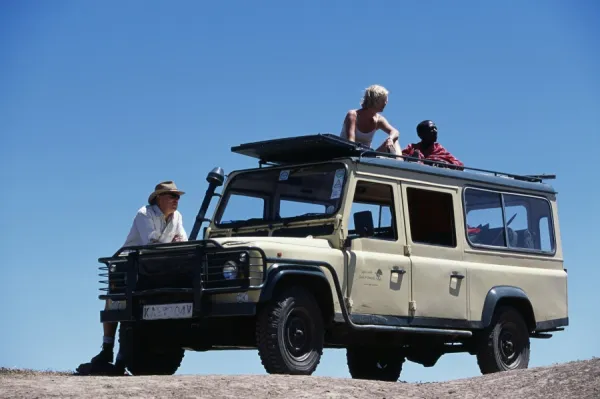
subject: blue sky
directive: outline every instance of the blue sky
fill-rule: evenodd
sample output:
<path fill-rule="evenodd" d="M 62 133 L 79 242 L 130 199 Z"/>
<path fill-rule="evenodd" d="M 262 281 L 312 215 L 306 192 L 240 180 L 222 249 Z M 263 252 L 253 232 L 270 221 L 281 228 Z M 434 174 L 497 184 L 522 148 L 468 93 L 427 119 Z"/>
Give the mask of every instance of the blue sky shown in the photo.
<path fill-rule="evenodd" d="M 357 107 L 364 88 L 377 82 L 391 90 L 385 116 L 400 132 L 401 146 L 417 141 L 415 125 L 426 118 L 438 124 L 440 142 L 467 165 L 516 173 L 557 173 L 561 233 L 569 276 L 570 327 L 550 340 L 533 340 L 531 367 L 600 356 L 597 286 L 600 276 L 597 259 L 598 193 L 594 149 L 600 145 L 597 131 L 600 96 L 599 5 L 593 1 L 467 1 L 291 2 L 259 1 L 195 2 L 130 1 L 126 2 L 30 1 L 2 1 L 0 13 L 0 176 L 4 185 L 0 277 L 1 320 L 0 366 L 61 369 L 72 369 L 99 351 L 102 335 L 99 313 L 97 258 L 110 254 L 123 243 L 135 213 L 158 181 L 172 179 L 187 193 L 179 204 L 189 233 L 206 187 L 205 174 L 216 165 L 230 171 L 256 165 L 255 160 L 231 153 L 229 147 L 245 142 L 323 132 L 339 133 L 346 110 Z M 179 373 L 264 373 L 256 351 L 187 353 Z M 432 381 L 480 375 L 474 357 L 460 354 L 444 356 L 433 369 L 407 362 L 401 380 Z M 327 351 L 315 375 L 348 377 L 344 351 Z M 379 131 L 374 139 L 379 144 L 386 136 Z"/>

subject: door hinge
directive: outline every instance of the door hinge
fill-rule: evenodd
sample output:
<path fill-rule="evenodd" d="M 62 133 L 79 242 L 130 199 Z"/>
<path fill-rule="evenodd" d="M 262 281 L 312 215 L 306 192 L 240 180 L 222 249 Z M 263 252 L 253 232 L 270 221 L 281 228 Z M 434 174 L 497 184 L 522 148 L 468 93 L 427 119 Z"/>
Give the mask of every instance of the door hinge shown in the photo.
<path fill-rule="evenodd" d="M 406 256 L 410 256 L 411 254 L 411 249 L 410 245 L 404 245 L 404 255 Z"/>
<path fill-rule="evenodd" d="M 341 228 L 342 224 L 342 216 L 340 214 L 336 214 L 335 219 L 334 225 L 334 229 L 336 229 Z"/>
<path fill-rule="evenodd" d="M 415 313 L 417 308 L 416 301 L 409 301 L 409 312 L 414 314 Z"/>

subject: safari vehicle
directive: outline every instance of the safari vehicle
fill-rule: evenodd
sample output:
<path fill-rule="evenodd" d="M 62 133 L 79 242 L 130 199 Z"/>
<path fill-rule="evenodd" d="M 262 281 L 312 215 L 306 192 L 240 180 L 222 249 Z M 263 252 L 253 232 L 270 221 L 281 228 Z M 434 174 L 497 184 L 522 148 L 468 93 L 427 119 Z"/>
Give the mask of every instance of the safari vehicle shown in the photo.
<path fill-rule="evenodd" d="M 232 172 L 226 178 L 218 167 L 207 178 L 209 185 L 188 242 L 121 248 L 114 256 L 99 259 L 108 285 L 100 299 L 111 299 L 111 308 L 101 312 L 101 321 L 120 321 L 120 343 L 131 374 L 174 374 L 186 351 L 256 349 L 267 373 L 310 375 L 317 368 L 324 348 L 345 348 L 352 378 L 397 381 L 406 360 L 431 368 L 444 353 L 465 352 L 476 356 L 482 374 L 529 367 L 531 338 L 548 338 L 568 325 L 567 276 L 563 263 L 555 190 L 542 180 L 550 176 L 520 176 L 465 167 L 458 169 L 416 162 L 377 152 L 332 135 L 319 134 L 244 144 L 232 148 L 232 152 L 258 159 L 258 167 Z M 212 219 L 204 216 L 213 196 L 218 198 Z M 201 239 L 196 238 L 202 222 L 208 222 Z M 225 183 L 221 194 L 215 194 L 216 187 Z"/>

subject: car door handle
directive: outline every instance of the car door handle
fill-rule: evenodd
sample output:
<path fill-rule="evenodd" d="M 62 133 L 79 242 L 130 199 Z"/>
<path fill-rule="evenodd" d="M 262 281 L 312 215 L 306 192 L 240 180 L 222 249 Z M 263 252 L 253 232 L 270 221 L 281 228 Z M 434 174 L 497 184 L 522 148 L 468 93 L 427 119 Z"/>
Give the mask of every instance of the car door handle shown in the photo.
<path fill-rule="evenodd" d="M 451 278 L 455 278 L 461 280 L 465 278 L 466 277 L 462 274 L 460 274 L 456 272 L 455 272 L 451 274 Z"/>
<path fill-rule="evenodd" d="M 396 274 L 402 275 L 406 273 L 406 270 L 402 269 L 392 269 L 391 271 L 392 275 L 394 273 L 398 273 Z"/>

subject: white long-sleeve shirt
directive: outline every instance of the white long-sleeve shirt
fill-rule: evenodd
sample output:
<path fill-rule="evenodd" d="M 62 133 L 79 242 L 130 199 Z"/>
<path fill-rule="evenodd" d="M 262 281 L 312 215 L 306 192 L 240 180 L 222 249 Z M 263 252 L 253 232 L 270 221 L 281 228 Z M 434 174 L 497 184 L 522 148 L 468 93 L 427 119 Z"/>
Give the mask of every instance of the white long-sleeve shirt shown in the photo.
<path fill-rule="evenodd" d="M 125 241 L 124 246 L 132 246 L 145 245 L 155 243 L 170 243 L 177 235 L 179 241 L 187 241 L 188 238 L 183 226 L 182 216 L 178 210 L 174 212 L 168 222 L 166 221 L 163 213 L 157 205 L 147 205 L 138 210 L 129 233 Z"/>

